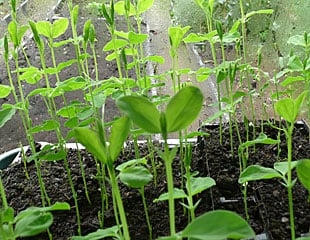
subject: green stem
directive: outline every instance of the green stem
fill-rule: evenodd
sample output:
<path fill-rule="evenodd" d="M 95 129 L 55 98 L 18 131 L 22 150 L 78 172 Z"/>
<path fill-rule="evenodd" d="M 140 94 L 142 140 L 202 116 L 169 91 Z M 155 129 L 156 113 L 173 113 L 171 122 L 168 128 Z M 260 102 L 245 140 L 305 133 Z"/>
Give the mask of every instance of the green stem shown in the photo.
<path fill-rule="evenodd" d="M 173 193 L 174 191 L 173 176 L 172 165 L 173 159 L 170 159 L 169 154 L 169 149 L 167 141 L 167 138 L 165 138 L 165 154 L 166 158 L 165 160 L 166 174 L 168 191 L 169 213 L 170 231 L 170 235 L 173 236 L 174 236 L 176 232 L 175 227 L 175 210 Z"/>
<path fill-rule="evenodd" d="M 244 183 L 243 190 L 242 189 L 243 195 L 244 206 L 246 219 L 248 222 L 249 220 L 248 206 L 247 201 L 247 183 L 248 182 Z"/>
<path fill-rule="evenodd" d="M 287 137 L 287 141 L 288 159 L 288 166 L 287 181 L 288 195 L 289 207 L 290 219 L 291 235 L 291 239 L 294 240 L 295 240 L 295 230 L 294 215 L 293 204 L 293 200 L 292 187 L 293 189 L 292 176 L 291 166 L 292 158 L 292 137 L 293 133 L 294 123 L 290 123 L 290 125 L 287 132 L 286 133 Z"/>
<path fill-rule="evenodd" d="M 72 180 L 71 173 L 68 162 L 67 158 L 65 156 L 64 161 L 65 167 L 67 174 L 68 178 L 72 193 L 75 205 L 77 219 L 78 229 L 78 234 L 81 235 L 81 224 L 79 210 L 78 202 L 77 198 L 77 194 L 75 190 L 73 181 Z"/>
<path fill-rule="evenodd" d="M 1 171 L 0 174 L 0 189 L 2 204 L 3 205 L 3 209 L 7 209 L 8 207 L 7 199 L 6 196 L 4 188 L 2 181 L 1 175 Z"/>
<path fill-rule="evenodd" d="M 85 195 L 90 205 L 91 203 L 91 201 L 88 193 L 88 189 L 85 175 L 85 171 L 83 165 L 81 154 L 80 150 L 77 143 L 76 142 L 76 146 L 78 158 L 81 171 L 83 183 Z"/>
<path fill-rule="evenodd" d="M 113 169 L 113 164 L 109 165 L 108 166 L 108 170 L 111 182 L 112 190 L 114 198 L 115 197 L 121 221 L 123 232 L 125 240 L 130 240 L 130 238 L 127 221 L 125 212 L 121 196 L 117 181 L 115 174 L 114 167 Z"/>
<path fill-rule="evenodd" d="M 149 236 L 150 240 L 152 240 L 152 228 L 149 217 L 147 205 L 144 192 L 144 188 L 143 186 L 140 190 L 139 188 L 139 191 L 141 195 L 144 208 L 145 215 L 149 231 Z"/>
<path fill-rule="evenodd" d="M 3 208 L 0 212 L 0 231 L 1 235 L 0 236 L 7 236 L 7 230 L 4 230 L 3 223 L 2 221 L 4 212 L 6 210 L 9 208 L 7 201 L 5 192 L 4 187 L 2 181 L 1 174 L 1 170 L 0 172 L 0 191 L 1 197 Z M 9 227 L 10 236 L 12 236 L 14 235 L 14 231 L 13 228 L 12 223 L 8 223 Z"/>
<path fill-rule="evenodd" d="M 195 218 L 195 211 L 193 201 L 192 193 L 191 188 L 191 184 L 190 180 L 191 178 L 190 171 L 190 167 L 188 166 L 186 166 L 186 172 L 187 188 L 188 195 L 187 197 L 188 205 L 190 212 L 191 221 L 193 221 Z"/>
<path fill-rule="evenodd" d="M 74 40 L 74 45 L 76 57 L 78 61 L 77 60 L 78 71 L 80 76 L 81 76 L 83 71 L 82 69 L 82 65 L 83 65 L 81 61 L 81 54 L 78 42 L 77 41 L 77 36 L 76 25 L 74 21 L 73 10 L 72 0 L 69 0 L 68 2 L 68 6 L 70 14 L 71 26 L 72 35 Z"/>

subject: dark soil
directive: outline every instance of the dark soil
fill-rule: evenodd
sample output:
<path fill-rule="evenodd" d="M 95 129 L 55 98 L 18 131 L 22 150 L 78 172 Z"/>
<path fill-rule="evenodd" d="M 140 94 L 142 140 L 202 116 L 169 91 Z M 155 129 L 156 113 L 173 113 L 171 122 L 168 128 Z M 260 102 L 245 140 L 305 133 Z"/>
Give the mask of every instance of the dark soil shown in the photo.
<path fill-rule="evenodd" d="M 198 171 L 200 176 L 211 176 L 216 182 L 216 186 L 196 196 L 195 200 L 202 199 L 196 211 L 197 216 L 205 212 L 215 209 L 226 209 L 236 212 L 244 217 L 244 208 L 242 196 L 238 183 L 239 167 L 237 152 L 238 142 L 234 137 L 234 156 L 230 152 L 229 129 L 226 124 L 223 129 L 223 144 L 219 146 L 219 132 L 218 126 L 210 126 L 206 130 L 211 136 L 206 139 L 200 139 L 193 148 L 192 171 Z M 287 191 L 277 179 L 255 182 L 250 182 L 248 189 L 248 200 L 250 219 L 249 223 L 257 234 L 265 234 L 268 239 L 290 239 L 290 233 L 287 197 Z M 48 194 L 52 203 L 56 201 L 64 201 L 70 203 L 72 211 L 66 212 L 54 212 L 54 222 L 50 229 L 54 239 L 68 239 L 72 236 L 77 234 L 77 222 L 74 203 L 64 166 L 62 161 L 49 162 L 41 161 L 41 169 Z M 78 196 L 78 200 L 81 217 L 83 235 L 99 229 L 98 213 L 101 209 L 101 195 L 97 178 L 96 164 L 92 156 L 85 151 L 81 151 L 91 205 L 86 199 L 76 150 L 69 150 L 67 157 Z M 16 164 L 1 173 L 3 178 L 9 205 L 14 208 L 17 213 L 30 206 L 41 206 L 41 199 L 34 164 L 30 163 L 26 166 L 31 179 L 26 179 L 23 164 Z M 166 190 L 165 171 L 163 163 L 155 153 L 155 158 L 157 169 L 157 187 L 152 183 L 146 186 L 145 191 L 154 237 L 169 235 L 168 208 L 168 202 L 161 202 L 153 203 L 153 200 Z M 148 239 L 148 231 L 141 199 L 139 192 L 120 183 L 123 200 L 132 239 Z M 308 193 L 297 180 L 294 190 L 294 203 L 296 231 L 297 236 L 309 232 L 310 222 L 310 209 L 307 201 Z M 277 160 L 277 147 L 273 145 L 256 145 L 256 151 L 250 149 L 250 158 L 248 164 L 260 164 L 271 168 Z M 299 125 L 295 130 L 294 141 L 294 160 L 306 158 L 310 158 L 310 146 L 307 132 L 303 125 Z M 187 224 L 187 215 L 181 205 L 176 200 L 176 218 L 177 230 L 181 231 Z M 105 216 L 104 228 L 115 225 L 114 217 L 110 193 L 110 188 L 107 183 L 107 189 L 109 202 L 108 207 L 104 212 Z M 174 160 L 174 182 L 176 187 L 181 187 L 182 176 L 180 172 L 179 157 Z M 135 158 L 133 150 L 129 145 L 117 161 L 115 165 Z M 279 161 L 286 159 L 285 139 L 282 134 L 281 151 Z M 265 130 L 269 137 L 276 138 L 278 132 L 266 126 Z M 148 153 L 146 145 L 140 146 L 141 156 L 146 156 Z M 41 235 L 30 239 L 48 239 L 46 234 Z M 245 137 L 245 130 L 241 128 L 241 134 Z"/>

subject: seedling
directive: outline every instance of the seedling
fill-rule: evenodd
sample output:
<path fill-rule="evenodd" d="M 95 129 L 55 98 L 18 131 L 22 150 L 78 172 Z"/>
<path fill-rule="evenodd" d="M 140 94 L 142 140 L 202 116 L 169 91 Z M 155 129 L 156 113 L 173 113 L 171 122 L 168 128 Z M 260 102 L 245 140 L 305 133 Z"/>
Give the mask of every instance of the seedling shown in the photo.
<path fill-rule="evenodd" d="M 136 188 L 140 191 L 139 192 L 141 195 L 145 213 L 147 223 L 149 230 L 149 236 L 150 240 L 152 239 L 152 227 L 150 221 L 148 212 L 147 205 L 144 193 L 144 187 L 151 181 L 153 177 L 152 175 L 146 167 L 140 164 L 138 165 L 136 164 L 141 163 L 146 163 L 146 159 L 137 159 L 139 160 L 135 160 L 127 162 L 118 166 L 116 169 L 120 171 L 119 175 L 118 176 L 121 181 L 127 185 L 132 188 Z"/>
<path fill-rule="evenodd" d="M 0 235 L 1 239 L 6 240 L 14 240 L 21 237 L 32 237 L 37 235 L 42 232 L 46 231 L 51 225 L 53 222 L 53 216 L 51 211 L 59 211 L 70 210 L 70 204 L 57 202 L 49 207 L 30 207 L 21 212 L 16 216 L 14 218 L 14 209 L 5 205 L 3 209 L 0 209 Z"/>
<path fill-rule="evenodd" d="M 122 117 L 115 121 L 112 126 L 111 133 L 109 140 L 109 145 L 106 144 L 104 130 L 100 122 L 98 122 L 97 129 L 96 131 L 90 129 L 86 127 L 79 127 L 74 130 L 76 140 L 85 146 L 87 150 L 95 156 L 102 164 L 106 165 L 108 170 L 112 188 L 113 194 L 113 198 L 115 197 L 116 202 L 117 206 L 114 205 L 114 210 L 115 214 L 116 222 L 118 222 L 118 212 L 121 220 L 124 238 L 129 240 L 130 238 L 126 217 L 122 200 L 117 181 L 113 164 L 117 158 L 123 146 L 124 142 L 127 138 L 129 130 L 129 125 L 130 123 L 128 117 Z M 119 232 L 121 232 L 120 225 L 119 225 Z M 106 196 L 102 196 L 103 199 Z"/>
<path fill-rule="evenodd" d="M 168 133 L 182 130 L 192 123 L 198 115 L 202 106 L 203 96 L 200 90 L 197 87 L 189 86 L 180 90 L 169 102 L 165 112 L 159 112 L 153 103 L 141 96 L 125 96 L 118 99 L 117 104 L 118 108 L 127 115 L 138 126 L 147 132 L 152 133 L 161 133 L 165 141 L 164 152 L 160 153 L 161 158 L 164 160 L 166 168 L 166 174 L 168 190 L 170 227 L 170 235 L 174 236 L 176 232 L 175 229 L 175 221 L 174 200 L 173 191 L 174 193 L 172 170 L 172 163 L 176 152 L 176 148 L 170 152 L 167 141 Z"/>

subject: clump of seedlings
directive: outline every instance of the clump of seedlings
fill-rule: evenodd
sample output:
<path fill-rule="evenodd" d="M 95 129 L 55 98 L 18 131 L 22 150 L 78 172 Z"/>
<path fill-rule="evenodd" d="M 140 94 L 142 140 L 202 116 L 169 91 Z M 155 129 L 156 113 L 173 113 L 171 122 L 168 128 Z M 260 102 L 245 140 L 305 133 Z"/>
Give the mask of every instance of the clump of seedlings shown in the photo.
<path fill-rule="evenodd" d="M 47 230 L 49 239 L 53 239 L 53 234 L 49 229 L 53 221 L 52 212 L 74 209 L 77 223 L 76 236 L 71 236 L 73 240 L 110 238 L 128 240 L 132 237 L 128 225 L 128 216 L 125 209 L 120 184 L 136 189 L 141 196 L 150 240 L 155 236 L 145 195 L 146 186 L 156 187 L 157 166 L 153 156 L 157 153 L 164 168 L 167 191 L 153 199 L 153 203 L 167 202 L 169 211 L 169 232 L 157 239 L 254 239 L 256 234 L 250 225 L 247 201 L 248 182 L 279 178 L 287 190 L 288 196 L 291 239 L 306 240 L 310 237 L 296 236 L 292 189 L 298 180 L 310 192 L 310 159 L 293 159 L 292 148 L 292 138 L 295 124 L 304 110 L 308 122 L 310 118 L 310 63 L 309 56 L 310 36 L 308 32 L 289 38 L 288 43 L 304 50 L 302 57 L 292 51 L 285 66 L 271 79 L 261 68 L 262 53 L 258 51 L 256 66 L 247 61 L 246 40 L 246 24 L 252 16 L 259 14 L 273 14 L 273 9 L 263 9 L 245 14 L 243 0 L 239 2 L 241 16 L 228 28 L 214 13 L 217 1 L 194 0 L 206 15 L 206 32 L 189 33 L 190 26 L 170 26 L 167 30 L 170 44 L 171 70 L 163 73 L 147 73 L 147 64 L 163 64 L 166 60 L 161 56 L 145 56 L 144 45 L 150 36 L 143 31 L 143 14 L 153 6 L 155 0 L 139 0 L 109 1 L 91 4 L 101 19 L 103 17 L 111 38 L 101 50 L 107 53 L 106 62 L 116 62 L 117 74 L 106 79 L 99 75 L 98 54 L 96 39 L 100 37 L 91 19 L 83 25 L 83 33 L 78 35 L 79 17 L 79 5 L 74 6 L 72 0 L 66 0 L 71 19 L 61 18 L 54 21 L 30 21 L 25 25 L 21 25 L 16 14 L 16 0 L 11 0 L 12 18 L 3 40 L 4 59 L 9 81 L 8 85 L 0 84 L 0 97 L 5 98 L 12 95 L 15 102 L 11 104 L 2 104 L 0 112 L 0 127 L 4 126 L 18 111 L 31 149 L 31 156 L 22 155 L 26 173 L 28 164 L 35 164 L 41 196 L 41 206 L 34 206 L 17 213 L 9 205 L 0 172 L 0 191 L 1 197 L 0 220 L 0 238 L 6 240 L 35 236 Z M 199 205 L 204 204 L 200 196 L 217 185 L 216 180 L 208 176 L 201 176 L 191 169 L 193 148 L 188 137 L 208 138 L 208 133 L 198 132 L 189 133 L 187 129 L 198 118 L 206 97 L 193 82 L 182 82 L 181 75 L 193 74 L 199 82 L 207 81 L 210 75 L 215 76 L 217 93 L 217 112 L 201 123 L 201 127 L 215 121 L 219 122 L 219 144 L 223 144 L 222 134 L 223 116 L 228 118 L 231 161 L 239 162 L 239 182 L 244 204 L 244 218 L 233 211 L 214 209 L 197 216 L 195 211 Z M 101 209 L 98 214 L 99 229 L 83 236 L 79 208 L 79 194 L 85 195 L 90 206 L 93 202 L 89 195 L 83 162 L 78 147 L 79 163 L 85 192 L 77 192 L 71 174 L 66 143 L 73 140 L 82 144 L 96 161 L 96 179 L 100 187 Z M 63 161 L 74 201 L 74 206 L 58 202 L 52 203 L 42 178 L 41 161 Z M 180 44 L 199 43 L 209 44 L 213 60 L 213 67 L 202 67 L 197 70 L 179 68 L 179 51 Z M 275 146 L 280 156 L 280 135 L 283 131 L 286 138 L 287 154 L 286 161 L 275 162 L 273 168 L 248 164 L 251 158 L 250 151 L 262 144 Z M 259 95 L 262 99 L 266 92 L 272 92 L 274 115 L 269 115 L 264 119 L 279 118 L 279 126 L 272 121 L 258 121 L 260 117 L 255 111 L 255 100 Z M 35 97 L 42 99 L 50 116 L 40 124 L 35 126 L 29 111 L 29 102 Z M 27 31 L 31 31 L 41 62 L 40 66 L 33 66 L 22 43 Z M 37 150 L 34 134 L 51 130 L 56 134 L 58 142 Z M 74 46 L 75 58 L 62 62 L 57 61 L 55 50 L 64 45 Z M 188 220 L 186 228 L 177 231 L 175 203 L 181 204 Z M 117 159 L 129 141 L 133 144 L 136 157 L 118 165 Z M 110 188 L 116 226 L 105 226 L 105 211 L 109 202 L 108 190 Z M 108 98 L 113 100 L 119 112 L 111 122 L 106 122 L 104 109 Z M 170 77 L 173 92 L 170 97 L 165 95 L 151 96 L 152 88 L 162 89 Z M 181 187 L 175 187 L 173 168 L 177 155 L 179 155 L 181 170 Z M 77 74 L 68 79 L 60 79 L 62 70 L 73 66 L 77 67 Z M 138 139 L 145 139 L 150 151 L 146 157 L 140 157 Z M 277 139 L 271 138 L 263 131 L 266 123 L 279 132 Z M 170 133 L 178 133 L 180 145 L 171 148 L 168 143 Z M 227 45 L 233 45 L 236 56 L 234 60 L 227 59 L 226 50 Z M 82 100 L 67 101 L 66 96 L 69 92 L 83 95 Z M 162 147 L 154 147 L 153 135 L 162 137 Z M 252 88 L 251 81 L 254 77 L 260 84 L 259 92 Z M 126 22 L 126 30 L 118 28 L 116 17 Z M 303 83 L 301 94 L 293 87 L 296 82 Z M 72 38 L 59 40 L 66 31 L 71 31 Z M 24 92 L 23 84 L 35 86 L 31 92 Z M 239 130 L 241 121 L 246 130 L 246 136 L 242 136 Z M 26 58 L 26 67 L 21 67 L 20 57 Z M 46 66 L 47 58 L 51 58 L 52 66 Z M 61 98 L 63 106 L 59 107 L 56 103 Z M 62 128 L 69 130 L 67 134 L 63 134 Z M 261 126 L 257 133 L 254 126 Z M 264 101 L 257 104 L 264 107 Z M 92 61 L 95 69 L 90 69 Z M 296 178 L 293 172 L 295 168 L 297 173 Z M 14 61 L 14 68 L 9 64 Z"/>

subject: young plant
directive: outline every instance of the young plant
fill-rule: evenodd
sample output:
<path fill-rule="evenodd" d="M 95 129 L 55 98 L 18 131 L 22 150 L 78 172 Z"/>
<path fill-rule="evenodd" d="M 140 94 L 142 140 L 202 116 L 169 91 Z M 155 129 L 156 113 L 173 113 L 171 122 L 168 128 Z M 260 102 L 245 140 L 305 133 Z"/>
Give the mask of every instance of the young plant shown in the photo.
<path fill-rule="evenodd" d="M 246 168 L 240 175 L 238 182 L 244 185 L 251 181 L 255 181 L 267 179 L 279 178 L 282 179 L 282 183 L 285 187 L 289 189 L 289 187 L 294 185 L 297 179 L 292 180 L 294 181 L 289 180 L 289 173 L 295 168 L 297 168 L 297 174 L 300 181 L 305 187 L 309 192 L 310 188 L 309 174 L 310 164 L 310 159 L 305 159 L 303 160 L 293 161 L 289 164 L 286 162 L 279 162 L 275 163 L 273 168 L 269 168 L 258 165 L 252 165 Z M 295 229 L 292 230 L 292 226 L 294 229 L 294 222 L 291 222 L 292 239 L 295 239 L 295 234 L 294 236 Z M 291 202 L 290 205 L 290 219 L 293 212 L 291 212 Z M 303 239 L 302 237 L 297 239 Z M 289 200 L 290 202 L 290 197 Z"/>
<path fill-rule="evenodd" d="M 114 163 L 123 147 L 124 142 L 127 138 L 129 130 L 130 122 L 127 117 L 122 117 L 115 121 L 112 126 L 110 135 L 109 140 L 109 145 L 106 143 L 104 130 L 101 123 L 98 119 L 97 127 L 97 131 L 93 130 L 86 127 L 79 127 L 75 128 L 74 132 L 76 140 L 85 146 L 87 150 L 91 153 L 100 161 L 102 165 L 106 165 L 108 171 L 113 194 L 113 204 L 115 198 L 114 211 L 117 224 L 118 222 L 118 213 L 119 213 L 121 221 L 121 225 L 119 224 L 118 223 L 119 231 L 123 235 L 124 239 L 129 240 L 130 238 L 126 216 L 120 192 L 118 185 L 114 167 Z M 102 196 L 103 199 L 106 196 Z M 121 226 L 122 224 L 122 231 L 121 231 Z"/>
<path fill-rule="evenodd" d="M 189 26 L 182 28 L 179 26 L 175 27 L 169 27 L 168 31 L 170 43 L 170 51 L 169 51 L 172 61 L 172 84 L 174 92 L 174 95 L 177 91 L 177 89 L 181 89 L 180 75 L 177 73 L 178 67 L 178 50 L 184 36 L 190 28 Z M 177 82 L 175 81 L 178 80 Z"/>
<path fill-rule="evenodd" d="M 255 147 L 255 145 L 260 144 L 267 144 L 271 145 L 280 143 L 279 142 L 279 140 L 275 140 L 267 137 L 264 133 L 261 133 L 256 139 L 249 141 L 247 141 L 239 146 L 238 150 L 239 162 L 240 170 L 240 174 L 245 170 L 247 166 L 247 162 L 249 158 L 248 153 L 248 148 L 252 146 Z M 238 182 L 242 184 L 242 189 L 244 205 L 245 211 L 246 219 L 249 220 L 249 217 L 247 205 L 247 183 L 242 182 Z"/>
<path fill-rule="evenodd" d="M 118 166 L 116 169 L 120 171 L 119 175 L 118 176 L 121 181 L 129 187 L 138 189 L 141 195 L 145 213 L 147 223 L 149 231 L 149 236 L 150 240 L 152 239 L 152 228 L 149 217 L 144 191 L 144 187 L 152 180 L 153 176 L 145 166 L 141 165 L 141 163 L 146 164 L 146 159 L 138 159 L 127 162 L 126 162 Z"/>
<path fill-rule="evenodd" d="M 287 152 L 288 150 L 287 157 L 288 161 L 287 162 L 288 167 L 287 182 L 288 195 L 289 205 L 290 218 L 291 230 L 291 236 L 293 240 L 295 239 L 295 233 L 294 214 L 293 207 L 292 190 L 294 183 L 292 180 L 291 163 L 292 165 L 292 139 L 295 121 L 296 121 L 298 117 L 302 107 L 302 105 L 308 93 L 309 92 L 302 92 L 296 99 L 288 98 L 282 99 L 277 102 L 275 106 L 277 113 L 284 119 L 286 123 L 286 127 L 282 129 L 286 135 L 287 145 Z"/>
<path fill-rule="evenodd" d="M 177 149 L 170 151 L 167 143 L 168 133 L 173 132 L 180 131 L 184 129 L 194 121 L 198 115 L 202 106 L 203 96 L 199 88 L 193 86 L 189 86 L 180 90 L 177 94 L 172 97 L 167 106 L 165 112 L 159 112 L 153 103 L 141 96 L 125 96 L 118 99 L 117 104 L 118 108 L 127 115 L 138 126 L 147 132 L 152 133 L 160 133 L 165 141 L 164 146 L 164 152 L 160 152 L 160 156 L 164 161 L 166 168 L 166 174 L 168 190 L 169 211 L 170 227 L 170 236 L 175 236 L 175 225 L 174 190 L 172 167 L 172 163 Z"/>
<path fill-rule="evenodd" d="M 287 43 L 293 45 L 297 47 L 301 47 L 304 55 L 300 56 L 291 52 L 288 61 L 286 68 L 280 74 L 289 74 L 281 84 L 281 85 L 285 87 L 290 86 L 290 87 L 294 84 L 299 82 L 304 84 L 304 90 L 310 89 L 310 59 L 310 33 L 305 32 L 303 35 L 297 35 L 293 36 L 288 39 Z M 309 90 L 306 97 L 306 103 L 308 114 L 307 118 L 310 120 L 310 95 Z M 310 132 L 309 135 L 310 137 Z"/>
<path fill-rule="evenodd" d="M 51 211 L 59 211 L 70 210 L 70 207 L 68 203 L 63 203 L 58 202 L 48 207 L 29 207 L 21 212 L 16 216 L 14 218 L 14 209 L 10 207 L 6 206 L 0 210 L 0 238 L 4 240 L 14 240 L 23 237 L 32 237 L 37 235 L 45 231 L 50 227 L 53 222 L 53 216 Z"/>
<path fill-rule="evenodd" d="M 4 117 L 8 121 L 8 117 L 12 117 L 16 110 L 18 110 L 20 115 L 21 119 L 26 135 L 26 137 L 33 153 L 37 152 L 36 151 L 33 134 L 31 131 L 32 125 L 32 121 L 29 115 L 29 108 L 28 110 L 29 102 L 25 95 L 22 85 L 22 80 L 20 74 L 20 70 L 18 58 L 19 55 L 18 50 L 21 46 L 23 37 L 28 28 L 27 26 L 18 27 L 16 21 L 11 21 L 8 26 L 8 31 L 10 38 L 10 40 L 13 44 L 13 48 L 11 51 L 9 48 L 9 41 L 7 36 L 5 34 L 4 41 L 4 58 L 9 80 L 12 93 L 15 101 L 15 105 L 11 105 L 6 107 L 3 111 L 5 113 L 9 113 Z M 45 186 L 42 180 L 39 164 L 36 160 L 35 162 L 37 172 L 39 184 L 40 185 L 42 205 L 45 206 L 46 202 L 50 205 L 49 199 L 46 191 Z M 13 78 L 11 74 L 11 68 L 9 64 L 9 57 L 11 54 L 15 62 L 16 75 L 17 81 L 18 93 L 14 84 Z M 15 1 L 11 1 L 13 11 L 14 13 Z M 9 107 L 12 110 L 8 111 Z"/>

